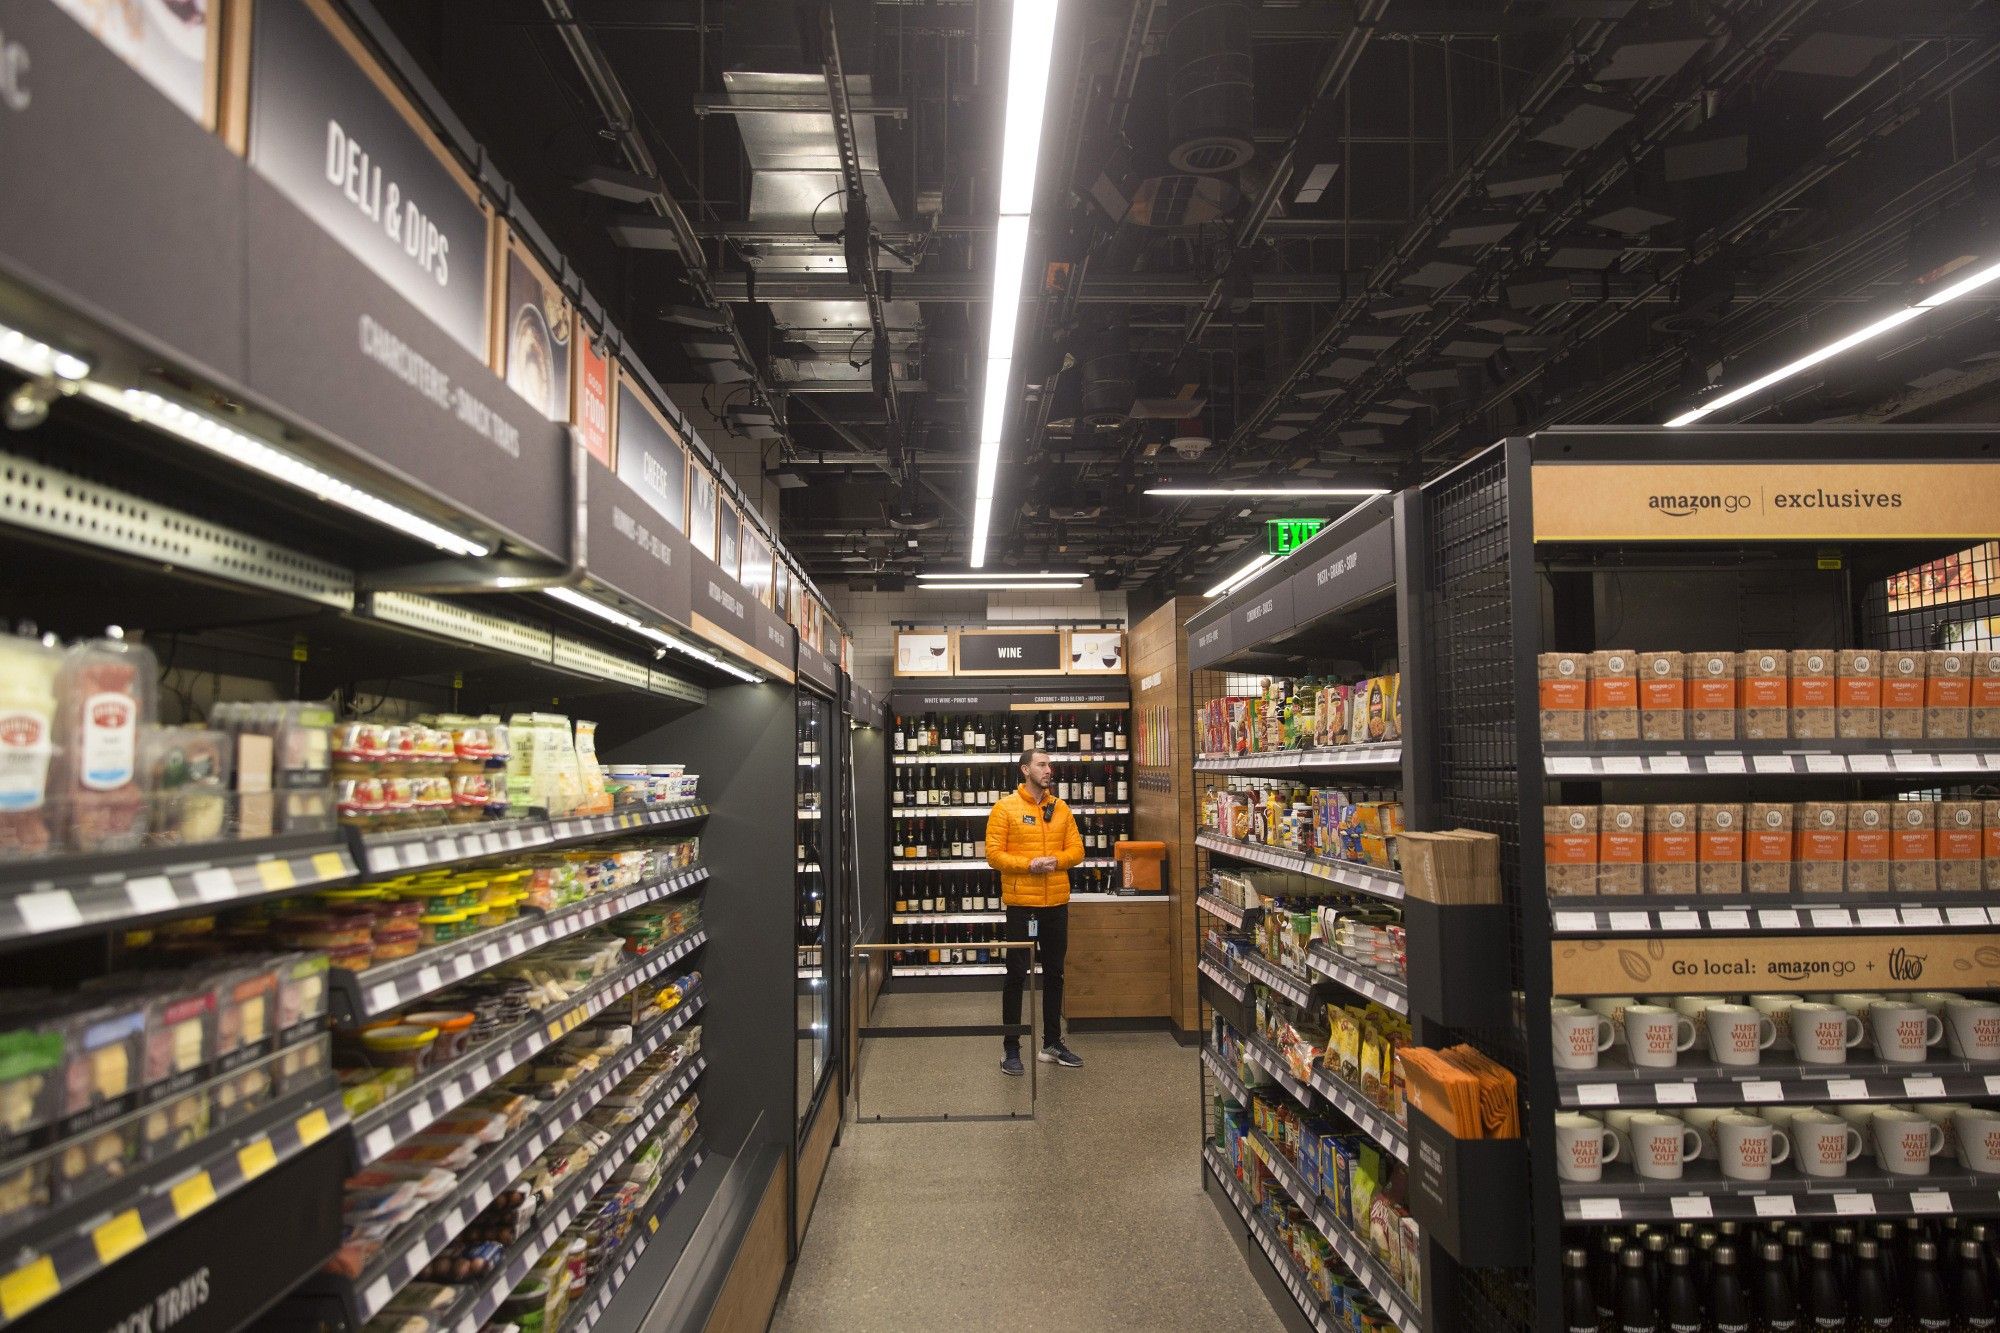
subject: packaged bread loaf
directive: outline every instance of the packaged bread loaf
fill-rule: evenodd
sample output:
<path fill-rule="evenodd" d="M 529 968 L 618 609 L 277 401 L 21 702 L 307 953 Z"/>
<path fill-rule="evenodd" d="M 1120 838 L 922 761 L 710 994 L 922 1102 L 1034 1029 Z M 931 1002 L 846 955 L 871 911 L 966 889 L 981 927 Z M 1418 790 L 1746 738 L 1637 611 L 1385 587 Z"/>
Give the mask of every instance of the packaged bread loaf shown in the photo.
<path fill-rule="evenodd" d="M 1606 895 L 1638 895 L 1645 889 L 1645 807 L 1641 805 L 1605 805 L 1599 809 L 1599 852 L 1598 893 Z"/>
<path fill-rule="evenodd" d="M 1741 736 L 1745 739 L 1783 739 L 1789 737 L 1789 653 L 1784 650 L 1747 650 L 1737 656 L 1738 663 Z"/>
<path fill-rule="evenodd" d="M 1798 804 L 1794 812 L 1795 886 L 1801 894 L 1837 894 L 1845 891 L 1846 803 L 1837 801 L 1807 801 Z"/>
<path fill-rule="evenodd" d="M 1925 700 L 1925 736 L 1946 740 L 1969 736 L 1969 709 L 1972 690 L 1973 660 L 1971 654 L 1955 650 L 1933 650 L 1928 654 Z"/>
<path fill-rule="evenodd" d="M 1690 655 L 1688 662 L 1689 739 L 1706 741 L 1732 740 L 1737 737 L 1737 702 L 1736 655 L 1728 652 L 1704 652 Z"/>
<path fill-rule="evenodd" d="M 1701 894 L 1740 895 L 1743 891 L 1743 807 L 1739 804 L 1704 804 L 1698 808 L 1698 889 Z"/>
<path fill-rule="evenodd" d="M 1789 893 L 1793 891 L 1793 809 L 1789 803 L 1751 803 L 1746 810 L 1744 840 L 1744 878 L 1746 891 L 1754 894 Z"/>
<path fill-rule="evenodd" d="M 1692 804 L 1654 804 L 1646 807 L 1646 849 L 1645 882 L 1648 893 L 1680 895 L 1696 893 L 1698 860 L 1697 837 L 1698 806 Z"/>
<path fill-rule="evenodd" d="M 1596 893 L 1598 865 L 1598 809 L 1594 806 L 1546 806 L 1544 810 L 1544 854 L 1546 887 L 1549 896 L 1588 896 Z"/>
<path fill-rule="evenodd" d="M 1925 688 L 1927 673 L 1927 653 L 1920 651 L 1893 651 L 1885 653 L 1882 698 L 1881 737 L 1888 739 L 1921 739 L 1925 733 Z"/>
<path fill-rule="evenodd" d="M 1984 850 L 1982 802 L 1977 800 L 1943 800 L 1937 804 L 1937 886 L 1943 892 L 1976 892 L 1982 887 Z"/>
<path fill-rule="evenodd" d="M 1790 732 L 1792 737 L 1812 739 L 1831 738 L 1836 735 L 1836 684 L 1837 656 L 1832 650 L 1794 650 L 1790 658 Z"/>
<path fill-rule="evenodd" d="M 1881 734 L 1882 675 L 1881 654 L 1871 650 L 1841 650 L 1837 655 L 1836 698 L 1836 736 L 1843 738 L 1878 738 Z"/>
<path fill-rule="evenodd" d="M 1591 653 L 1589 661 L 1590 739 L 1603 741 L 1637 740 L 1639 736 L 1636 654 L 1629 650 L 1603 650 Z"/>
<path fill-rule="evenodd" d="M 2000 739 L 2000 652 L 1981 651 L 1972 654 L 1973 663 L 1971 704 L 1969 710 L 1969 732 L 1972 737 L 1982 739 Z"/>
<path fill-rule="evenodd" d="M 1687 700 L 1686 661 L 1683 654 L 1676 652 L 1652 652 L 1637 655 L 1641 738 L 1650 741 L 1681 740 L 1687 737 Z"/>
<path fill-rule="evenodd" d="M 1539 703 L 1542 740 L 1547 741 L 1582 741 L 1587 737 L 1589 658 L 1587 654 L 1567 653 L 1543 653 L 1537 657 Z"/>
<path fill-rule="evenodd" d="M 1937 870 L 1936 803 L 1928 800 L 1892 802 L 1890 889 L 1898 893 L 1935 891 L 1938 887 Z"/>
<path fill-rule="evenodd" d="M 1862 801 L 1848 803 L 1847 826 L 1846 891 L 1850 893 L 1882 894 L 1888 892 L 1890 880 L 1892 802 Z"/>

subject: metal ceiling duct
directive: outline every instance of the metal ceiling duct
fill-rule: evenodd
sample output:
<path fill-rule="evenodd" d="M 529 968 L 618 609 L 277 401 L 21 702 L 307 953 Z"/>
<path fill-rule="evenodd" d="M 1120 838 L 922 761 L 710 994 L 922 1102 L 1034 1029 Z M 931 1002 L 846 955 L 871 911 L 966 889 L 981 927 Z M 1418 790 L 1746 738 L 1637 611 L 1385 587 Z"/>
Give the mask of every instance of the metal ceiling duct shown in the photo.
<path fill-rule="evenodd" d="M 1254 86 L 1250 6 L 1246 0 L 1178 0 L 1167 49 L 1171 86 L 1166 160 L 1177 170 L 1204 176 L 1225 174 L 1240 169 L 1253 158 Z"/>
<path fill-rule="evenodd" d="M 1135 368 L 1126 327 L 1123 323 L 1106 324 L 1090 336 L 1084 355 L 1079 358 L 1081 393 L 1079 420 L 1091 426 L 1117 425 L 1129 416 L 1136 395 Z"/>

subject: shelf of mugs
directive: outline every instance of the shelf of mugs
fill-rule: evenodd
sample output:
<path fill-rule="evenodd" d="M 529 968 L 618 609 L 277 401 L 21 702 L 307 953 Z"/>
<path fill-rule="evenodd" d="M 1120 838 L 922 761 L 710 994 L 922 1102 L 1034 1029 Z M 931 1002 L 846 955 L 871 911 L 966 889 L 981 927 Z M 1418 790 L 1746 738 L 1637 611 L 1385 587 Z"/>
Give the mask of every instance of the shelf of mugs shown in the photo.
<path fill-rule="evenodd" d="M 402 1007 L 419 998 L 531 950 L 578 933 L 624 912 L 680 894 L 708 879 L 708 871 L 699 864 L 638 885 L 596 896 L 549 913 L 531 915 L 458 941 L 423 949 L 407 958 L 376 965 L 358 973 L 335 967 L 329 974 L 335 1018 L 342 1022 L 362 1022 Z"/>
<path fill-rule="evenodd" d="M 1313 1067 L 1309 1084 L 1300 1081 L 1280 1054 L 1262 1039 L 1250 1038 L 1244 1042 L 1245 1057 L 1265 1070 L 1287 1092 L 1304 1106 L 1325 1105 L 1338 1110 L 1380 1146 L 1405 1164 L 1409 1161 L 1408 1130 L 1378 1108 L 1358 1090 L 1318 1064 Z"/>
<path fill-rule="evenodd" d="M 1315 973 L 1406 1017 L 1409 1013 L 1409 1000 L 1406 981 L 1400 977 L 1352 962 L 1317 944 L 1308 948 L 1306 959 L 1308 967 Z"/>
<path fill-rule="evenodd" d="M 1708 776 L 1953 777 L 2000 773 L 2000 750 L 1989 740 L 1920 740 L 1900 742 L 1871 739 L 1796 739 L 1788 740 L 1739 740 L 1709 743 L 1677 741 L 1544 742 L 1543 774 L 1554 780 L 1638 777 L 1659 778 Z"/>
<path fill-rule="evenodd" d="M 1221 1186 L 1251 1236 L 1265 1253 L 1280 1279 L 1295 1299 L 1301 1312 L 1316 1333 L 1336 1333 L 1331 1324 L 1325 1307 L 1300 1273 L 1295 1262 L 1276 1240 L 1214 1147 L 1206 1146 L 1203 1151 L 1204 1160 L 1210 1172 Z"/>
<path fill-rule="evenodd" d="M 1310 856 L 1287 849 L 1240 841 L 1209 832 L 1197 834 L 1197 845 L 1207 850 L 1273 868 L 1306 875 L 1374 896 L 1399 901 L 1404 897 L 1404 883 L 1400 873 L 1355 862 Z"/>
<path fill-rule="evenodd" d="M 947 912 L 941 913 L 917 912 L 893 913 L 893 923 L 899 925 L 1002 923 L 1007 919 L 1004 911 L 979 912 Z"/>
<path fill-rule="evenodd" d="M 299 892 L 351 879 L 358 870 L 354 850 L 337 831 L 295 832 L 267 838 L 142 848 L 121 852 L 67 855 L 17 861 L 0 866 L 0 949 L 126 926 L 169 915 L 211 912 L 257 899 Z"/>
<path fill-rule="evenodd" d="M 902 872 L 919 872 L 929 870 L 987 870 L 992 868 L 985 859 L 917 859 L 905 861 L 892 862 L 891 870 Z M 1090 858 L 1080 863 L 1080 868 L 1112 868 L 1118 864 L 1115 858 Z"/>
<path fill-rule="evenodd" d="M 1347 769 L 1395 769 L 1401 766 L 1402 747 L 1399 742 L 1356 745 L 1237 755 L 1199 755 L 1194 766 L 1197 772 L 1260 772 L 1317 771 Z"/>
<path fill-rule="evenodd" d="M 1204 890 L 1196 894 L 1196 904 L 1199 909 L 1212 915 L 1234 927 L 1240 928 L 1249 913 L 1259 910 L 1255 908 L 1242 908 L 1229 903 L 1219 895 Z"/>
<path fill-rule="evenodd" d="M 688 824 L 707 817 L 709 806 L 696 800 L 613 814 L 548 818 L 541 817 L 355 835 L 364 874 L 442 866 L 524 851 L 562 846 L 622 833 Z"/>
<path fill-rule="evenodd" d="M 1198 972 L 1239 1002 L 1245 1001 L 1248 993 L 1247 986 L 1225 959 L 1220 958 L 1203 951 L 1198 959 Z"/>
<path fill-rule="evenodd" d="M 972 806 L 920 807 L 894 806 L 889 813 L 898 819 L 949 818 L 959 817 L 985 819 L 990 815 L 992 807 L 988 805 Z M 1087 804 L 1069 803 L 1070 812 L 1075 815 L 1130 815 L 1132 807 L 1128 804 Z"/>
<path fill-rule="evenodd" d="M 1279 966 L 1256 954 L 1247 952 L 1236 957 L 1236 965 L 1239 973 L 1248 979 L 1267 986 L 1295 1005 L 1308 1008 L 1312 1002 L 1311 989 L 1315 983 L 1312 978 Z"/>
<path fill-rule="evenodd" d="M 1963 901 L 1970 895 L 1942 894 L 1927 901 L 1868 899 L 1865 905 L 1849 897 L 1845 902 L 1802 900 L 1796 895 L 1775 895 L 1757 899 L 1729 897 L 1729 906 L 1712 906 L 1713 899 L 1687 897 L 1551 898 L 1552 931 L 1558 938 L 1621 935 L 1793 932 L 1823 930 L 1930 930 L 2000 926 L 2000 902 L 1990 907 L 1979 901 Z"/>
<path fill-rule="evenodd" d="M 592 1284 L 579 1299 L 562 1333 L 590 1333 L 647 1249 L 664 1216 L 683 1195 L 706 1158 L 706 1151 L 698 1138 L 683 1149 L 677 1163 L 660 1168 L 658 1176 L 662 1181 L 646 1204 L 641 1219 L 635 1220 L 616 1254 L 605 1262 Z"/>
<path fill-rule="evenodd" d="M 977 753 L 973 754 L 898 754 L 893 756 L 895 767 L 949 764 L 987 765 L 992 764 L 1018 764 L 1018 753 Z M 1045 752 L 1054 764 L 1089 762 L 1127 762 L 1131 758 L 1128 751 L 1105 751 L 1075 752 Z"/>

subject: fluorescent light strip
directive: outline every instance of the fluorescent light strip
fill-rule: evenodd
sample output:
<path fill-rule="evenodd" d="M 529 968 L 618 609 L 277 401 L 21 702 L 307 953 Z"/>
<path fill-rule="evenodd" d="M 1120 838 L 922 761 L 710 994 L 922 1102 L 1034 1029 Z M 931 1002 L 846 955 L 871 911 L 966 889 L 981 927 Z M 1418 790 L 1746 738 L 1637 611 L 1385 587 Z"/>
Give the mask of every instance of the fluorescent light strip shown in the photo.
<path fill-rule="evenodd" d="M 981 410 L 969 565 L 976 570 L 984 565 L 1004 427 L 1012 384 L 1012 355 L 1025 276 L 1027 246 L 1059 0 L 1013 0 L 994 272 L 990 303 L 986 373 Z"/>
<path fill-rule="evenodd" d="M 1156 487 L 1146 489 L 1143 493 L 1150 496 L 1193 497 L 1320 497 L 1333 496 L 1371 498 L 1388 494 L 1388 490 L 1371 488 L 1307 487 Z"/>
<path fill-rule="evenodd" d="M 82 387 L 84 395 L 114 410 L 164 430 L 227 459 L 457 556 L 487 556 L 492 549 L 338 478 L 207 415 L 147 390 L 121 389 L 91 381 Z"/>
<path fill-rule="evenodd" d="M 748 682 L 762 683 L 765 677 L 744 671 L 725 659 L 689 644 L 675 636 L 650 626 L 621 610 L 575 589 L 566 587 L 550 587 L 542 590 L 551 598 L 686 655 Z"/>
<path fill-rule="evenodd" d="M 1249 580 L 1248 579 L 1277 558 L 1269 553 L 1262 553 L 1206 592 L 1204 596 L 1209 599 L 1225 595 Z"/>
<path fill-rule="evenodd" d="M 1050 590 L 1079 589 L 1084 585 L 1079 581 L 1035 582 L 1006 582 L 930 583 L 920 585 L 920 591 L 1011 590 L 1035 591 Z"/>
<path fill-rule="evenodd" d="M 1018 581 L 1041 580 L 1080 579 L 1088 577 L 1086 572 L 1034 572 L 990 571 L 985 572 L 960 573 L 956 572 L 921 573 L 916 576 L 920 582 L 973 581 L 989 581 L 1001 578 Z"/>
<path fill-rule="evenodd" d="M 0 325 L 0 360 L 25 374 L 36 377 L 52 376 L 72 382 L 84 380 L 91 371 L 91 364 L 82 357 L 61 350 L 10 327 Z"/>
<path fill-rule="evenodd" d="M 2000 279 L 2000 262 L 1980 269 L 1912 306 L 1895 311 L 1745 385 L 1715 398 L 1664 423 L 1669 429 L 1685 426 L 1805 371 L 1915 319 L 1923 314 L 1983 288 Z"/>

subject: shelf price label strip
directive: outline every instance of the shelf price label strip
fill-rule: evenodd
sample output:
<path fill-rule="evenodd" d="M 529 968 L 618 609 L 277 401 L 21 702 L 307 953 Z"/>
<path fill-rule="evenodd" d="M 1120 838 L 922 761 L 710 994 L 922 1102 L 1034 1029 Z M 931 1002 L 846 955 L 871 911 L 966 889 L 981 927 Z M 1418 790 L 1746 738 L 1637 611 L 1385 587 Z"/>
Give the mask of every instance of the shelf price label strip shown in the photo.
<path fill-rule="evenodd" d="M 1914 776 L 1981 775 L 2000 772 L 2000 753 L 1949 753 L 1919 750 L 1827 751 L 1802 746 L 1767 752 L 1743 750 L 1684 750 L 1663 752 L 1575 754 L 1545 751 L 1543 758 L 1544 774 L 1551 779 L 1643 776 L 1782 775 L 1835 776 Z"/>
<path fill-rule="evenodd" d="M 683 1160 L 672 1181 L 662 1186 L 646 1209 L 644 1223 L 633 1225 L 618 1258 L 600 1273 L 594 1292 L 581 1306 L 565 1333 L 589 1333 L 616 1295 L 649 1246 L 660 1220 L 685 1191 L 706 1158 L 705 1150 L 696 1146 Z"/>
<path fill-rule="evenodd" d="M 368 874 L 449 864 L 602 837 L 611 834 L 695 822 L 710 812 L 701 802 L 688 802 L 650 810 L 611 815 L 497 822 L 492 828 L 475 825 L 448 826 L 384 838 L 358 838 L 362 861 Z"/>
<path fill-rule="evenodd" d="M 1717 1185 L 1737 1185 L 1741 1182 L 1704 1181 L 1702 1193 L 1675 1192 L 1581 1195 L 1565 1192 L 1562 1202 L 1566 1222 L 1676 1221 L 1702 1219 L 1737 1220 L 1863 1216 L 1888 1217 L 1957 1212 L 1974 1216 L 1987 1215 L 2000 1205 L 2000 1193 L 1989 1186 L 1969 1186 L 1958 1178 L 1926 1185 L 1899 1185 L 1888 1189 L 1876 1182 L 1819 1180 L 1793 1191 L 1779 1188 L 1780 1182 L 1760 1182 L 1742 1189 L 1718 1190 Z"/>
<path fill-rule="evenodd" d="M 1211 1046 L 1205 1041 L 1201 1052 L 1203 1062 L 1222 1084 L 1226 1091 L 1241 1104 L 1248 1105 L 1250 1098 L 1248 1089 Z"/>
<path fill-rule="evenodd" d="M 575 934 L 635 908 L 673 896 L 708 879 L 707 868 L 695 866 L 652 881 L 475 936 L 447 948 L 428 950 L 395 965 L 392 977 L 367 981 L 369 974 L 343 974 L 342 987 L 360 996 L 356 1019 L 370 1018 L 392 1011 L 438 989 L 547 944 Z"/>
<path fill-rule="evenodd" d="M 1246 988 L 1242 982 L 1221 965 L 1204 955 L 1198 961 L 1198 970 L 1239 1002 L 1246 999 Z"/>
<path fill-rule="evenodd" d="M 988 912 L 934 913 L 897 913 L 893 915 L 893 924 L 964 924 L 1005 922 L 1005 911 Z"/>
<path fill-rule="evenodd" d="M 1197 834 L 1197 845 L 1207 850 L 1239 859 L 1328 881 L 1356 891 L 1387 899 L 1401 901 L 1406 894 L 1400 874 L 1359 864 L 1309 856 L 1297 852 L 1239 841 L 1208 832 Z"/>
<path fill-rule="evenodd" d="M 1964 927 L 1983 928 L 2000 921 L 2000 907 L 1954 901 L 1857 906 L 1802 903 L 1792 906 L 1754 906 L 1722 908 L 1682 906 L 1629 909 L 1563 908 L 1557 898 L 1551 908 L 1553 933 L 1559 937 L 1639 934 L 1754 933 L 1836 929 L 1932 930 Z"/>
<path fill-rule="evenodd" d="M 1218 895 L 1206 892 L 1198 892 L 1196 898 L 1197 906 L 1202 910 L 1235 927 L 1241 927 L 1248 912 L 1257 909 L 1242 909 L 1229 904 Z"/>
<path fill-rule="evenodd" d="M 1247 977 L 1276 991 L 1294 1004 L 1304 1007 L 1312 1004 L 1311 988 L 1314 983 L 1308 978 L 1295 974 L 1271 964 L 1259 956 L 1246 954 L 1239 958 L 1239 967 Z"/>
<path fill-rule="evenodd" d="M 1197 772 L 1244 772 L 1399 767 L 1403 751 L 1400 744 L 1370 744 L 1237 755 L 1199 755 L 1194 767 Z"/>
<path fill-rule="evenodd" d="M 1248 1136 L 1258 1157 L 1270 1167 L 1294 1202 L 1314 1219 L 1315 1225 L 1336 1251 L 1347 1268 L 1403 1329 L 1418 1333 L 1422 1324 L 1415 1316 L 1407 1294 L 1349 1227 L 1325 1207 L 1325 1201 L 1310 1187 L 1291 1162 L 1265 1136 L 1253 1129 Z"/>
<path fill-rule="evenodd" d="M 1280 1055 L 1262 1039 L 1252 1038 L 1245 1041 L 1245 1052 L 1249 1059 L 1263 1068 L 1302 1105 L 1309 1107 L 1316 1102 L 1339 1111 L 1386 1151 L 1407 1164 L 1409 1151 L 1407 1132 L 1347 1084 L 1330 1073 L 1316 1067 L 1310 1084 L 1301 1082 Z"/>
<path fill-rule="evenodd" d="M 913 754 L 904 753 L 893 756 L 895 766 L 900 767 L 945 764 L 1014 764 L 1018 762 L 1018 754 Z M 1088 752 L 1049 752 L 1049 757 L 1056 765 L 1068 762 L 1127 762 L 1131 758 L 1128 751 L 1092 751 Z"/>
<path fill-rule="evenodd" d="M 164 1183 L 92 1227 L 81 1228 L 17 1263 L 0 1281 L 0 1327 L 4 1327 L 105 1269 L 110 1265 L 316 1143 L 347 1123 L 346 1107 L 337 1095 L 244 1141 L 222 1134 L 201 1165 L 169 1184 Z"/>
<path fill-rule="evenodd" d="M 2000 1075 L 1988 1075 L 1961 1068 L 1937 1071 L 1922 1065 L 1905 1066 L 1910 1072 L 1864 1070 L 1842 1073 L 1846 1066 L 1828 1065 L 1809 1076 L 1801 1069 L 1763 1069 L 1756 1079 L 1711 1070 L 1679 1079 L 1638 1076 L 1607 1081 L 1584 1073 L 1574 1077 L 1558 1072 L 1558 1104 L 1567 1109 L 1616 1106 L 1625 1107 L 1907 1101 L 1921 1098 L 1959 1100 L 1988 1097 L 2000 1090 Z"/>
<path fill-rule="evenodd" d="M 891 862 L 891 870 L 902 872 L 918 872 L 928 870 L 988 870 L 992 868 L 985 860 L 961 859 L 912 859 Z M 1089 858 L 1080 863 L 1082 868 L 1114 868 L 1118 863 L 1115 858 Z"/>
<path fill-rule="evenodd" d="M 1409 1002 L 1406 988 L 1395 978 L 1348 962 L 1331 953 L 1315 948 L 1307 951 L 1307 964 L 1315 972 L 1400 1014 L 1409 1015 Z"/>

